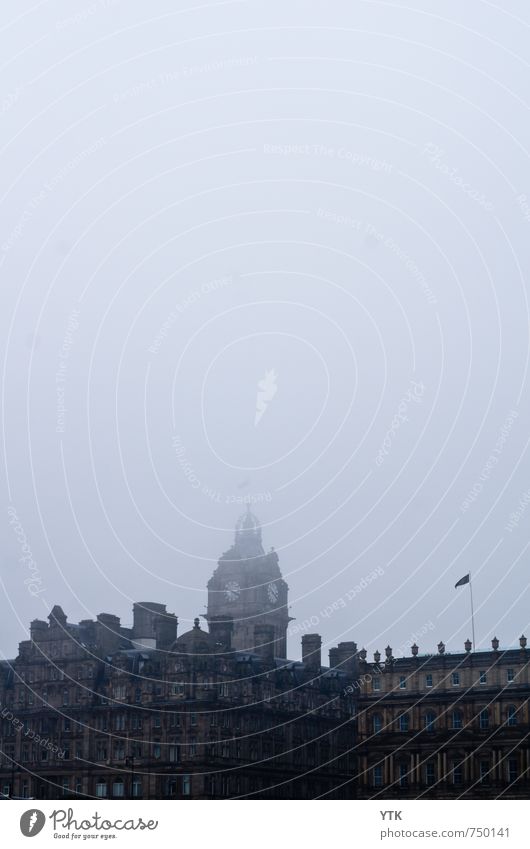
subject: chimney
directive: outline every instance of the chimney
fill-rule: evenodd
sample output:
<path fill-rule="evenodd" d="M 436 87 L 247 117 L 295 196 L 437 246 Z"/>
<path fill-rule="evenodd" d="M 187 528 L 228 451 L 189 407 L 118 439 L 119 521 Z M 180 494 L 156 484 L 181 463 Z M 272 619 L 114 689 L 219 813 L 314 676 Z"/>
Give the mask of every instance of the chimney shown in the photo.
<path fill-rule="evenodd" d="M 274 661 L 274 654 L 275 640 L 274 628 L 272 625 L 260 624 L 254 626 L 254 652 L 267 664 L 273 665 Z"/>
<path fill-rule="evenodd" d="M 45 639 L 48 628 L 48 624 L 45 620 L 34 619 L 30 624 L 30 637 L 33 642 L 39 642 L 43 639 Z"/>
<path fill-rule="evenodd" d="M 334 647 L 329 650 L 329 665 L 330 669 L 335 669 L 338 665 L 338 648 Z"/>
<path fill-rule="evenodd" d="M 233 621 L 232 617 L 220 615 L 208 617 L 208 621 L 209 631 L 216 643 L 220 645 L 223 650 L 227 651 L 231 651 L 231 644 L 233 628 Z"/>
<path fill-rule="evenodd" d="M 340 642 L 337 648 L 337 666 L 343 671 L 349 674 L 356 674 L 358 662 L 357 655 L 357 644 L 354 642 Z"/>
<path fill-rule="evenodd" d="M 107 655 L 117 651 L 121 643 L 120 624 L 120 618 L 112 614 L 101 613 L 97 615 L 96 630 L 96 641 L 97 645 L 101 650 L 102 655 Z"/>
<path fill-rule="evenodd" d="M 156 644 L 157 649 L 166 650 L 170 649 L 177 639 L 178 618 L 174 614 L 166 613 L 161 613 L 156 615 L 154 625 Z"/>
<path fill-rule="evenodd" d="M 162 604 L 151 602 L 138 602 L 133 604 L 133 646 L 138 649 L 155 649 L 157 646 L 157 623 L 160 618 L 160 614 L 166 615 L 166 606 Z"/>
<path fill-rule="evenodd" d="M 322 640 L 320 634 L 307 634 L 302 636 L 302 660 L 305 666 L 310 670 L 319 673 L 321 666 L 321 648 Z"/>

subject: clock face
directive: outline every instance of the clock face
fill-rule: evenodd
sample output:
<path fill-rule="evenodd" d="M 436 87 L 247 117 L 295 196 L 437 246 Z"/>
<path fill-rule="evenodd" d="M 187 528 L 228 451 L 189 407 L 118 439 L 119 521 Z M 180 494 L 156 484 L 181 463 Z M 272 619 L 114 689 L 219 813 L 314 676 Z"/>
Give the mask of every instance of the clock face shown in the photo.
<path fill-rule="evenodd" d="M 271 603 L 277 602 L 279 594 L 279 588 L 277 584 L 273 582 L 268 585 L 267 590 L 268 598 Z"/>
<path fill-rule="evenodd" d="M 236 601 L 239 597 L 241 590 L 240 585 L 235 581 L 231 581 L 226 584 L 225 589 L 225 595 L 227 600 L 231 602 Z"/>

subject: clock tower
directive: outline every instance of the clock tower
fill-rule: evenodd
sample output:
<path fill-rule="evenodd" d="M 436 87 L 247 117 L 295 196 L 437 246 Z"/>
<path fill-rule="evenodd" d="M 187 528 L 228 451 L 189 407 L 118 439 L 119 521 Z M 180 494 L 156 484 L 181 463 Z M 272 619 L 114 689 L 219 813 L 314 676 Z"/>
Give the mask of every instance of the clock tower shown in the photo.
<path fill-rule="evenodd" d="M 232 646 L 235 650 L 253 652 L 256 646 L 255 635 L 256 626 L 271 626 L 274 640 L 274 656 L 286 659 L 286 640 L 288 623 L 290 619 L 288 612 L 288 587 L 281 574 L 277 553 L 272 549 L 267 553 L 263 550 L 261 527 L 255 515 L 247 507 L 247 512 L 240 517 L 236 525 L 234 545 L 222 555 L 208 585 L 208 605 L 206 619 L 211 620 L 227 617 L 233 621 Z"/>

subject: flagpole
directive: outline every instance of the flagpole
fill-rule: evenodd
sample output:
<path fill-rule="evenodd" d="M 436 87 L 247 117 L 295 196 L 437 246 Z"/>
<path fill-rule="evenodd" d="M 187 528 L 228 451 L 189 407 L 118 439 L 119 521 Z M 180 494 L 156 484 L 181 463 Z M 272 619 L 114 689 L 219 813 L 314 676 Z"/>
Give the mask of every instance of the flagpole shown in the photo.
<path fill-rule="evenodd" d="M 472 637 L 473 653 L 475 650 L 475 636 L 474 617 L 473 594 L 472 589 L 471 572 L 469 572 L 469 585 L 470 589 L 471 611 Z"/>

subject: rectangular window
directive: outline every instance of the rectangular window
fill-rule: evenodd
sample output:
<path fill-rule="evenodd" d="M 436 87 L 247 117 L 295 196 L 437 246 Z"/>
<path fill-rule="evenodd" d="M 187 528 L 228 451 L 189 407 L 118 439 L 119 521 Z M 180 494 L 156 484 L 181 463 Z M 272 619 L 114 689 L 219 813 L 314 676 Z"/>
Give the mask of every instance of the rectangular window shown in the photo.
<path fill-rule="evenodd" d="M 402 732 L 408 732 L 409 728 L 409 718 L 408 714 L 402 714 L 399 718 L 399 730 Z"/>
<path fill-rule="evenodd" d="M 452 780 L 454 785 L 461 785 L 463 780 L 463 772 L 462 765 L 458 762 L 453 762 L 452 776 Z"/>
<path fill-rule="evenodd" d="M 432 674 L 428 673 L 430 674 L 426 674 L 425 679 L 425 686 L 430 689 L 433 685 L 433 678 Z"/>
<path fill-rule="evenodd" d="M 428 785 L 433 785 L 435 782 L 435 766 L 433 762 L 428 762 L 425 769 L 426 783 Z"/>
<path fill-rule="evenodd" d="M 406 677 L 404 676 L 400 676 L 399 681 L 399 688 L 402 689 L 406 689 Z"/>
<path fill-rule="evenodd" d="M 515 671 L 511 668 L 510 668 L 508 669 L 507 670 L 507 682 L 509 683 L 513 682 L 515 677 L 514 672 Z"/>
<path fill-rule="evenodd" d="M 160 715 L 156 715 L 154 718 L 154 727 L 156 728 L 160 728 L 161 726 L 161 719 Z"/>
<path fill-rule="evenodd" d="M 197 724 L 197 714 L 193 713 L 191 715 L 191 724 L 192 726 L 196 726 Z"/>
<path fill-rule="evenodd" d="M 123 779 L 116 779 L 113 784 L 113 796 L 123 798 L 124 796 L 124 783 Z"/>
<path fill-rule="evenodd" d="M 458 711 L 453 711 L 452 716 L 452 729 L 462 729 L 463 725 L 463 721 L 462 712 Z"/>
<path fill-rule="evenodd" d="M 452 675 L 452 685 L 455 686 L 459 686 L 460 684 L 460 673 L 458 672 L 453 672 Z"/>
<path fill-rule="evenodd" d="M 170 762 L 177 762 L 179 758 L 178 757 L 178 747 L 177 745 L 173 745 L 169 747 L 169 758 Z"/>
<path fill-rule="evenodd" d="M 516 758 L 512 758 L 508 760 L 508 780 L 511 784 L 516 781 L 518 777 L 518 762 Z"/>
<path fill-rule="evenodd" d="M 161 756 L 161 748 L 160 744 L 154 744 L 153 747 L 153 757 L 158 760 Z"/>
<path fill-rule="evenodd" d="M 406 764 L 399 764 L 399 783 L 402 788 L 408 785 L 408 768 Z"/>
<path fill-rule="evenodd" d="M 489 713 L 487 709 L 483 709 L 480 713 L 480 728 L 481 730 L 485 730 L 489 728 Z"/>
<path fill-rule="evenodd" d="M 382 765 L 376 765 L 373 770 L 373 785 L 376 787 L 381 787 L 383 784 L 383 770 Z"/>
<path fill-rule="evenodd" d="M 191 777 L 188 775 L 182 775 L 182 796 L 191 796 Z"/>
<path fill-rule="evenodd" d="M 480 763 L 480 779 L 481 783 L 485 784 L 489 783 L 490 771 L 490 766 L 489 761 L 483 759 Z"/>
<path fill-rule="evenodd" d="M 376 677 L 372 679 L 372 690 L 375 691 L 380 691 L 381 689 L 381 681 L 379 677 Z"/>
<path fill-rule="evenodd" d="M 480 671 L 479 676 L 479 684 L 487 684 L 487 675 L 486 671 Z"/>

